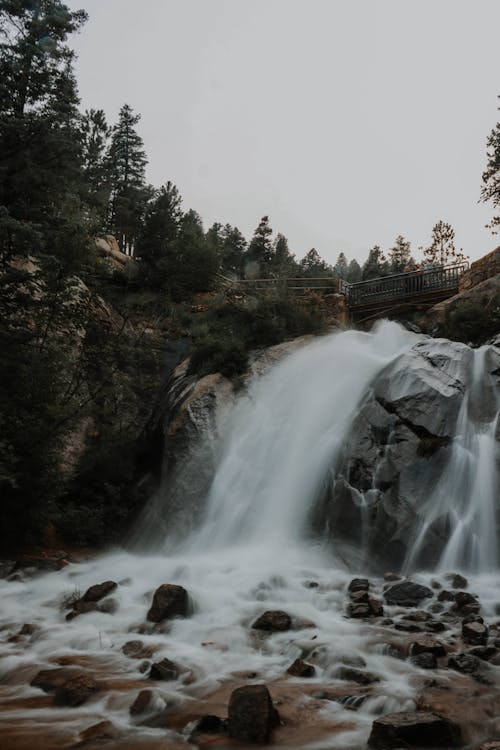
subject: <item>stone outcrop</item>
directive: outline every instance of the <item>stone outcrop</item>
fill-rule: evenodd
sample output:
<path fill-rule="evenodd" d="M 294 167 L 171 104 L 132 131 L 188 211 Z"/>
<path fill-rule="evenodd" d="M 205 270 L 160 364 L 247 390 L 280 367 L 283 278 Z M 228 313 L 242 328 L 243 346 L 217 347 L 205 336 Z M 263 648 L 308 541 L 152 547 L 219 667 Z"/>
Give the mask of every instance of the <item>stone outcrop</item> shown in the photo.
<path fill-rule="evenodd" d="M 337 549 L 349 563 L 359 565 L 359 548 L 364 547 L 367 561 L 381 571 L 402 565 L 412 545 L 416 533 L 426 518 L 426 503 L 442 475 L 450 455 L 450 446 L 455 433 L 457 419 L 471 375 L 473 351 L 463 343 L 429 339 L 421 341 L 383 370 L 372 385 L 371 391 L 362 404 L 344 440 L 341 454 L 334 465 L 325 510 L 328 529 Z M 432 565 L 438 560 L 450 532 L 443 520 L 436 522 L 427 529 L 416 565 Z M 495 384 L 500 365 L 500 352 L 492 347 L 486 353 L 486 373 L 481 398 L 481 409 L 486 414 L 495 414 Z"/>
<path fill-rule="evenodd" d="M 472 263 L 468 271 L 463 274 L 459 282 L 459 291 L 464 292 L 493 277 L 500 274 L 500 245 L 487 255 Z"/>

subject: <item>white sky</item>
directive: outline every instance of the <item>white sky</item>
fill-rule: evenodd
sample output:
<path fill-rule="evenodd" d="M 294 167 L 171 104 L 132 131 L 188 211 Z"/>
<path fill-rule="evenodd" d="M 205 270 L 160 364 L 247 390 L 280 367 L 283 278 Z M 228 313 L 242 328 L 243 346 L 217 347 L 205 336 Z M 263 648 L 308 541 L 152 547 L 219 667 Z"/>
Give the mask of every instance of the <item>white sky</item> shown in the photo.
<path fill-rule="evenodd" d="M 484 226 L 492 216 L 492 208 L 478 203 L 488 135 L 499 118 L 497 96 L 500 92 L 500 0 L 79 0 L 69 0 L 70 8 L 86 8 L 91 19 L 73 43 L 79 56 L 77 71 L 83 107 L 103 108 L 113 124 L 124 101 L 143 116 L 139 128 L 149 157 L 148 178 L 156 187 L 170 179 L 178 186 L 187 207 L 199 211 L 207 228 L 215 220 L 235 224 L 249 238 L 262 215 L 269 214 L 273 228 L 284 233 L 299 258 L 313 246 L 330 262 L 342 251 L 362 262 L 373 244 L 388 248 L 400 232 L 416 247 L 428 244 L 432 227 L 441 217 L 455 227 L 458 245 L 475 260 L 499 243 Z"/>

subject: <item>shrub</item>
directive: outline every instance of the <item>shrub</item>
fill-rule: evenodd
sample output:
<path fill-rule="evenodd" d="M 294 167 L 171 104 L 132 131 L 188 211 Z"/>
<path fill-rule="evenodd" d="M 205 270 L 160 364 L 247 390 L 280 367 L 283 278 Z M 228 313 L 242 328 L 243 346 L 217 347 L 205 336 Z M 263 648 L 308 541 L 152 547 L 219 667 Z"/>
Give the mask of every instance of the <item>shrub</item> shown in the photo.
<path fill-rule="evenodd" d="M 445 326 L 445 333 L 449 339 L 480 345 L 500 331 L 500 294 L 496 294 L 487 304 L 472 300 L 462 300 L 449 314 Z"/>
<path fill-rule="evenodd" d="M 188 374 L 195 374 L 201 377 L 208 374 L 219 372 L 227 378 L 231 378 L 243 373 L 247 369 L 248 359 L 247 354 L 241 344 L 234 342 L 213 341 L 207 342 L 198 347 L 192 354 L 188 370 Z"/>

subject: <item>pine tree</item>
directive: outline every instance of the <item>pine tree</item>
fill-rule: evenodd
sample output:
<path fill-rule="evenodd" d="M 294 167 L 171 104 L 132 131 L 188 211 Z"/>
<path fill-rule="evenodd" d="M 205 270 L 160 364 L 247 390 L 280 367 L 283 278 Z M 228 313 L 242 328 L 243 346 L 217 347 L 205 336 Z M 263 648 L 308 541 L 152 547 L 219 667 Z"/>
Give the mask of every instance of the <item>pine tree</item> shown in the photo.
<path fill-rule="evenodd" d="M 293 276 L 296 272 L 297 265 L 294 254 L 290 251 L 287 238 L 283 234 L 278 233 L 273 244 L 273 253 L 271 265 L 271 269 L 274 276 L 282 278 Z"/>
<path fill-rule="evenodd" d="M 376 244 L 369 252 L 368 257 L 362 268 L 362 280 L 367 280 L 376 278 L 387 275 L 389 271 L 388 264 L 384 254 L 380 246 Z"/>
<path fill-rule="evenodd" d="M 350 283 L 356 283 L 362 280 L 362 270 L 357 260 L 353 259 L 349 264 L 347 271 L 346 280 Z"/>
<path fill-rule="evenodd" d="M 182 199 L 176 186 L 169 182 L 158 190 L 146 207 L 144 221 L 137 240 L 136 253 L 140 266 L 140 275 L 143 283 L 154 288 L 166 288 L 171 282 L 178 270 L 178 264 L 176 242 L 179 233 L 182 216 L 181 204 Z"/>
<path fill-rule="evenodd" d="M 80 137 L 82 149 L 82 160 L 83 174 L 87 193 L 86 198 L 95 218 L 96 231 L 102 230 L 105 224 L 109 202 L 111 184 L 107 154 L 109 146 L 108 142 L 111 130 L 107 123 L 104 111 L 91 109 L 85 111 L 80 120 Z"/>
<path fill-rule="evenodd" d="M 498 215 L 495 215 L 487 226 L 491 229 L 493 234 L 500 233 L 500 121 L 491 132 L 487 140 L 487 166 L 482 176 L 483 185 L 481 193 L 481 200 L 484 202 L 491 202 Z"/>
<path fill-rule="evenodd" d="M 432 240 L 431 245 L 424 250 L 424 257 L 426 262 L 435 265 L 442 266 L 456 261 L 457 255 L 454 242 L 455 236 L 454 228 L 448 223 L 441 220 L 433 227 L 432 234 Z"/>
<path fill-rule="evenodd" d="M 342 279 L 347 279 L 348 262 L 345 255 L 342 251 L 338 257 L 336 263 L 334 267 L 336 274 Z"/>
<path fill-rule="evenodd" d="M 269 224 L 269 220 L 268 216 L 263 216 L 249 244 L 246 256 L 246 263 L 251 270 L 251 275 L 265 277 L 269 274 L 270 266 L 273 255 L 273 248 L 271 238 L 272 230 Z"/>
<path fill-rule="evenodd" d="M 313 278 L 316 277 L 330 277 L 334 276 L 334 269 L 323 260 L 315 248 L 312 248 L 301 260 L 299 264 L 300 268 L 300 273 L 305 277 Z"/>
<path fill-rule="evenodd" d="M 130 254 L 134 254 L 134 247 L 139 231 L 148 193 L 145 181 L 145 171 L 147 160 L 142 139 L 136 130 L 136 126 L 140 120 L 140 115 L 133 114 L 133 110 L 128 104 L 124 104 L 120 110 L 118 123 L 114 126 L 108 155 L 110 179 L 112 183 L 109 228 L 116 236 L 123 252 Z"/>
<path fill-rule="evenodd" d="M 240 279 L 243 274 L 247 244 L 245 238 L 238 228 L 232 227 L 229 223 L 223 226 L 219 223 L 214 223 L 206 233 L 207 247 L 211 249 L 217 255 L 222 273 Z"/>
<path fill-rule="evenodd" d="M 392 248 L 389 250 L 388 257 L 390 272 L 394 274 L 402 273 L 409 263 L 411 259 L 411 247 L 410 242 L 405 239 L 402 235 L 398 235 Z"/>

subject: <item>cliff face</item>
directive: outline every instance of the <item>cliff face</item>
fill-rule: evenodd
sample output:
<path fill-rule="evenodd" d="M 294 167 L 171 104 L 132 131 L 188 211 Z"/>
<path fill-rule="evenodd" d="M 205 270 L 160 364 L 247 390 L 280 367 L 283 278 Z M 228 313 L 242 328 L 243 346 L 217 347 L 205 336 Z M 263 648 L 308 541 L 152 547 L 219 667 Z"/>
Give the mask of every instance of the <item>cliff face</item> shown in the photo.
<path fill-rule="evenodd" d="M 383 570 L 403 567 L 411 549 L 415 551 L 414 565 L 436 564 L 455 529 L 454 511 L 467 515 L 466 503 L 483 501 L 477 494 L 475 463 L 481 462 L 476 438 L 497 441 L 490 454 L 498 457 L 483 467 L 485 484 L 495 482 L 495 460 L 500 462 L 500 421 L 496 421 L 496 435 L 490 433 L 500 404 L 500 350 L 493 346 L 477 352 L 464 344 L 441 339 L 423 339 L 381 372 L 364 398 L 348 430 L 341 452 L 330 467 L 323 496 L 314 520 L 318 532 L 325 532 L 349 565 L 356 563 Z M 237 396 L 231 383 L 220 375 L 211 375 L 198 380 L 187 375 L 187 362 L 183 362 L 174 372 L 164 396 L 161 417 L 165 435 L 162 486 L 149 507 L 147 523 L 142 527 L 144 538 L 157 538 L 178 529 L 180 533 L 195 526 L 214 473 L 219 436 Z M 246 378 L 258 377 L 283 356 L 307 342 L 306 338 L 263 351 L 255 360 Z M 443 499 L 443 477 L 449 494 Z M 467 523 L 475 523 L 474 512 Z M 159 524 L 164 532 L 158 535 Z"/>

